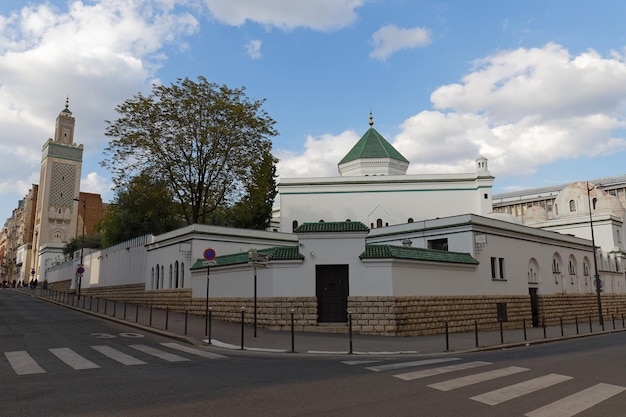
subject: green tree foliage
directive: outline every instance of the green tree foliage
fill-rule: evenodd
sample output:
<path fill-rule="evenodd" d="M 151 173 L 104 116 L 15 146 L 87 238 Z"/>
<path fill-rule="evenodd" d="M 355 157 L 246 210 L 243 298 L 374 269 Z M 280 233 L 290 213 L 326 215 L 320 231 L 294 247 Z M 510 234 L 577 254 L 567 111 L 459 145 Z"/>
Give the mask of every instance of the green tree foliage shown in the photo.
<path fill-rule="evenodd" d="M 245 193 L 241 199 L 236 203 L 228 207 L 222 208 L 213 212 L 209 218 L 209 222 L 216 225 L 263 230 L 269 228 L 272 215 L 272 206 L 277 193 L 275 178 L 276 169 L 275 165 L 277 161 L 271 154 L 266 154 L 261 162 L 252 167 L 252 175 L 249 181 L 245 185 Z"/>
<path fill-rule="evenodd" d="M 165 181 L 153 178 L 149 173 L 143 173 L 134 177 L 125 185 L 117 187 L 113 203 L 108 206 L 98 227 L 102 234 L 103 247 L 107 247 L 146 234 L 158 235 L 180 227 L 184 224 L 178 213 L 178 206 L 174 201 Z"/>
<path fill-rule="evenodd" d="M 145 96 L 140 93 L 115 108 L 120 117 L 109 124 L 105 134 L 112 139 L 105 151 L 106 159 L 101 163 L 112 172 L 117 186 L 122 185 L 139 172 L 150 172 L 152 176 L 164 182 L 179 206 L 179 212 L 186 224 L 205 223 L 210 219 L 220 217 L 216 212 L 245 203 L 246 199 L 258 201 L 258 197 L 253 197 L 251 190 L 256 182 L 255 176 L 264 170 L 263 166 L 269 161 L 275 162 L 271 156 L 271 137 L 278 134 L 274 128 L 275 122 L 262 108 L 265 100 L 252 100 L 245 95 L 245 88 L 233 89 L 208 82 L 205 78 L 199 76 L 197 82 L 187 78 L 178 80 L 171 86 L 154 85 L 151 96 Z M 274 192 L 269 206 L 270 214 Z"/>

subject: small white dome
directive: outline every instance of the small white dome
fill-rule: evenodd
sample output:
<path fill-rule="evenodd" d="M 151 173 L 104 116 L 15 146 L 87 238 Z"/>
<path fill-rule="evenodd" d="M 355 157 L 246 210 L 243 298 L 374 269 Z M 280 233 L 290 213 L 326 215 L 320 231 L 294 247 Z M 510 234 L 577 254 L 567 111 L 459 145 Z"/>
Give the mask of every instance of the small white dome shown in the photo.
<path fill-rule="evenodd" d="M 607 194 L 590 183 L 588 192 L 587 182 L 577 182 L 569 185 L 559 192 L 554 204 L 553 211 L 553 217 L 554 219 L 572 216 L 589 215 L 589 197 L 591 200 L 591 206 L 594 207 L 594 201 L 598 201 Z"/>
<path fill-rule="evenodd" d="M 599 199 L 596 204 L 594 213 L 610 213 L 622 218 L 625 213 L 624 207 L 619 199 L 615 196 L 607 194 Z"/>

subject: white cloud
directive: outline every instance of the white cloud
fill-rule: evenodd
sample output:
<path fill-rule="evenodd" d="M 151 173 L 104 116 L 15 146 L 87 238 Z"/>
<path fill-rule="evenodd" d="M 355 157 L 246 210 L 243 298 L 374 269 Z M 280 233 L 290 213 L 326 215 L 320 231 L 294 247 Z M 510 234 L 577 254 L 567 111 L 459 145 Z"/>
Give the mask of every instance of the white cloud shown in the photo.
<path fill-rule="evenodd" d="M 53 136 L 55 118 L 62 109 L 67 95 L 70 100 L 70 107 L 76 118 L 75 142 L 84 144 L 86 149 L 98 149 L 106 139 L 103 135 L 105 126 L 104 119 L 113 119 L 115 106 L 138 91 L 147 91 L 154 77 L 154 72 L 166 58 L 162 52 L 165 45 L 184 49 L 181 38 L 198 31 L 198 22 L 191 14 L 175 9 L 172 1 L 123 0 L 102 0 L 97 2 L 69 1 L 65 10 L 60 10 L 47 3 L 25 6 L 7 16 L 0 16 L 0 121 L 3 131 L 0 147 L 3 157 L 0 167 L 0 194 L 11 193 L 9 199 L 28 191 L 30 184 L 21 185 L 17 191 L 13 189 L 26 176 L 39 171 L 42 145 L 47 138 Z M 38 173 L 33 182 L 38 183 Z"/>
<path fill-rule="evenodd" d="M 299 155 L 289 151 L 281 150 L 276 150 L 275 155 L 279 160 L 277 167 L 277 173 L 280 178 L 309 177 L 317 177 L 334 176 L 338 175 L 338 163 L 358 141 L 359 137 L 354 131 L 345 131 L 337 135 L 325 134 L 318 138 L 308 136 L 306 140 L 304 153 Z"/>
<path fill-rule="evenodd" d="M 407 49 L 426 46 L 431 43 L 431 35 L 429 29 L 418 27 L 406 29 L 400 28 L 394 25 L 388 25 L 382 27 L 372 35 L 371 42 L 373 49 L 369 57 L 384 61 L 391 55 L 403 49 Z"/>
<path fill-rule="evenodd" d="M 620 136 L 626 129 L 626 64 L 621 54 L 611 53 L 606 58 L 592 50 L 573 56 L 560 45 L 549 44 L 542 48 L 502 51 L 477 61 L 475 67 L 458 83 L 441 86 L 433 92 L 431 98 L 435 110 L 421 111 L 400 124 L 400 132 L 394 137 L 386 137 L 410 162 L 409 174 L 473 172 L 475 158 L 482 154 L 489 159 L 489 169 L 498 177 L 532 174 L 541 166 L 563 159 L 608 155 L 626 150 L 626 139 Z M 309 139 L 304 155 L 282 154 L 281 167 L 289 176 L 336 175 L 336 164 L 359 137 L 351 131 L 349 137 L 325 135 L 323 140 Z M 309 171 L 309 157 L 314 168 Z"/>
<path fill-rule="evenodd" d="M 249 57 L 253 59 L 258 59 L 262 58 L 262 55 L 260 49 L 261 49 L 262 41 L 257 39 L 255 40 L 251 40 L 246 46 L 246 51 Z"/>
<path fill-rule="evenodd" d="M 243 25 L 247 20 L 271 27 L 276 27 L 282 29 L 292 29 L 298 27 L 306 27 L 314 30 L 329 31 L 340 29 L 348 26 L 356 20 L 355 10 L 363 4 L 363 0 L 262 0 L 203 0 L 213 15 L 218 20 L 226 24 L 237 26 Z"/>
<path fill-rule="evenodd" d="M 81 179 L 81 191 L 97 194 L 105 195 L 110 194 L 113 188 L 113 184 L 111 180 L 98 174 L 97 172 L 89 172 L 86 177 Z"/>

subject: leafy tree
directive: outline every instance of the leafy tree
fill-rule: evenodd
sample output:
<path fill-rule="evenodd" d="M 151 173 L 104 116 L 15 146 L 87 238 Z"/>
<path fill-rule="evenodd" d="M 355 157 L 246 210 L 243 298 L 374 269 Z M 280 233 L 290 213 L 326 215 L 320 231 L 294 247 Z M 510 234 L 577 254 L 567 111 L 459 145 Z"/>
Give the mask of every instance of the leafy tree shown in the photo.
<path fill-rule="evenodd" d="M 205 223 L 215 211 L 234 206 L 248 195 L 255 181 L 255 174 L 271 155 L 271 137 L 278 134 L 274 128 L 275 122 L 262 108 L 265 100 L 252 100 L 245 95 L 245 88 L 233 89 L 208 82 L 204 77 L 198 77 L 197 83 L 189 79 L 179 79 L 172 86 L 154 85 L 151 96 L 145 96 L 140 93 L 115 108 L 120 117 L 108 125 L 105 134 L 112 139 L 105 150 L 106 159 L 101 163 L 113 173 L 115 183 L 118 187 L 140 172 L 150 172 L 152 176 L 164 182 L 178 204 L 180 215 L 187 224 Z"/>
<path fill-rule="evenodd" d="M 108 206 L 98 227 L 102 234 L 103 245 L 107 247 L 146 234 L 158 235 L 181 227 L 183 223 L 178 214 L 178 206 L 174 201 L 165 181 L 153 178 L 147 173 L 142 173 L 131 179 L 127 184 L 117 187 L 113 203 Z"/>
<path fill-rule="evenodd" d="M 240 200 L 231 206 L 214 211 L 210 216 L 209 220 L 212 224 L 244 228 L 264 230 L 269 227 L 272 215 L 272 208 L 275 197 L 277 193 L 275 180 L 276 172 L 275 163 L 278 161 L 270 154 L 263 156 L 263 160 L 252 168 L 252 175 L 249 181 L 245 185 L 246 192 Z"/>

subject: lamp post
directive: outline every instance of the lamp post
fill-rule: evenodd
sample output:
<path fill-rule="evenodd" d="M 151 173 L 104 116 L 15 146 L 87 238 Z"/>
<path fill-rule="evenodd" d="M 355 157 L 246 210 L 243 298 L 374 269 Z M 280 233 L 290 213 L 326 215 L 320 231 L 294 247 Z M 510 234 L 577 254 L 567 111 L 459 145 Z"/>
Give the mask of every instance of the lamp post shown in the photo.
<path fill-rule="evenodd" d="M 589 212 L 589 216 L 591 232 L 591 237 L 593 249 L 594 271 L 594 280 L 596 287 L 596 292 L 598 309 L 599 321 L 602 328 L 604 329 L 604 323 L 602 310 L 601 297 L 601 289 L 602 285 L 599 274 L 598 275 L 597 257 L 593 224 L 592 208 L 591 206 L 590 191 L 597 187 L 595 185 L 589 188 L 589 182 L 586 183 L 588 202 Z"/>
<path fill-rule="evenodd" d="M 85 234 L 86 212 L 86 199 L 81 200 L 78 198 L 74 198 L 74 201 L 80 202 L 82 203 L 83 213 L 82 231 L 81 242 L 80 259 L 80 263 L 79 267 L 82 272 L 84 269 L 83 263 L 84 259 L 84 244 Z M 77 276 L 78 280 L 77 285 L 77 300 L 80 301 L 80 296 L 82 280 L 82 273 L 77 272 Z"/>

